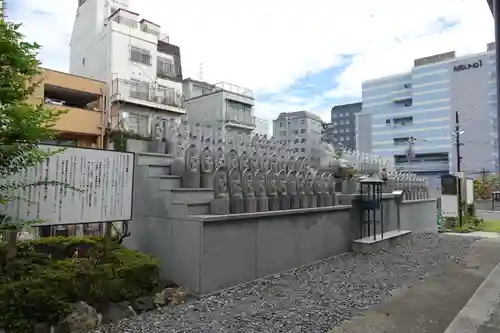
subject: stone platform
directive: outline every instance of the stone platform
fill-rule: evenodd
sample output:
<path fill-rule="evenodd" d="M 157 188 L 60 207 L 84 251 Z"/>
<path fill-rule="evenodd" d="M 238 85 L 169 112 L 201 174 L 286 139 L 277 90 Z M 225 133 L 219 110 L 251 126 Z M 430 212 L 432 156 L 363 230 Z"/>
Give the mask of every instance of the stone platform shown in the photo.
<path fill-rule="evenodd" d="M 352 242 L 352 250 L 356 252 L 365 253 L 374 253 L 390 247 L 396 244 L 402 243 L 410 240 L 411 234 L 412 232 L 408 230 L 394 230 L 392 231 L 384 232 L 383 237 L 380 233 L 376 234 L 375 239 L 372 234 L 372 236 L 357 239 Z"/>

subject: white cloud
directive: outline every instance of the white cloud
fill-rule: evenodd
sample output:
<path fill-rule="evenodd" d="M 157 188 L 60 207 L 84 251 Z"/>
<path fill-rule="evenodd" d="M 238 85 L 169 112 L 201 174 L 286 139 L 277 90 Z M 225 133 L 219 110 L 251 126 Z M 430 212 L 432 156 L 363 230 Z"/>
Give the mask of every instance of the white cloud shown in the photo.
<path fill-rule="evenodd" d="M 204 78 L 211 81 L 227 81 L 265 93 L 283 91 L 306 74 L 314 74 L 342 63 L 342 55 L 354 55 L 351 64 L 324 88 L 324 93 L 303 100 L 289 94 L 257 105 L 258 115 L 271 118 L 280 112 L 304 109 L 315 111 L 327 119 L 328 112 L 320 106 L 326 101 L 348 96 L 354 99 L 360 95 L 361 81 L 410 69 L 413 59 L 451 50 L 469 52 L 485 50 L 485 44 L 493 40 L 492 18 L 485 0 L 408 0 L 404 1 L 384 0 L 338 0 L 332 1 L 318 0 L 300 1 L 278 0 L 213 0 L 209 1 L 195 0 L 172 1 L 150 0 L 132 0 L 131 9 L 152 21 L 159 23 L 170 38 L 171 42 L 181 47 L 184 75 L 198 77 L 199 63 L 204 62 Z M 42 2 L 35 0 L 15 0 L 23 4 L 26 35 L 44 46 L 43 57 L 48 66 L 67 69 L 68 45 L 77 1 L 46 0 Z M 41 10 L 52 14 L 36 19 L 28 10 Z M 451 29 L 440 29 L 442 21 L 457 22 Z"/>

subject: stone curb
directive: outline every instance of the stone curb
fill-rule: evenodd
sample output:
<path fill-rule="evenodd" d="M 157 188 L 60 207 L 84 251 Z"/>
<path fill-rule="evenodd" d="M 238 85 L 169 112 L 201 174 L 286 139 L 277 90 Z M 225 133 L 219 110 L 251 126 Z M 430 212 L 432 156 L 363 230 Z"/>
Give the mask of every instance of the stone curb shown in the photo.
<path fill-rule="evenodd" d="M 498 302 L 500 293 L 500 262 L 491 272 L 462 309 L 449 325 L 444 333 L 476 333 L 480 327 L 482 325 L 489 320 L 492 311 Z"/>

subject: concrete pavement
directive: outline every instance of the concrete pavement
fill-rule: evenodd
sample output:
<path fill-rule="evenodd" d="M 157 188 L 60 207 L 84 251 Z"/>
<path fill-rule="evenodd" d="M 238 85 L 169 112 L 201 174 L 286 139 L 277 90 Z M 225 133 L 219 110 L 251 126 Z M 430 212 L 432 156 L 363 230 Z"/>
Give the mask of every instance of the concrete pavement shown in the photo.
<path fill-rule="evenodd" d="M 330 333 L 345 333 L 352 332 L 375 333 L 443 333 L 482 283 L 495 268 L 500 261 L 500 238 L 484 238 L 474 243 L 469 254 L 464 260 L 448 265 L 442 274 L 425 279 L 420 283 L 395 293 L 387 302 L 333 329 Z M 449 333 L 458 332 L 462 333 L 468 331 L 450 331 Z M 485 331 L 479 333 L 491 333 Z"/>

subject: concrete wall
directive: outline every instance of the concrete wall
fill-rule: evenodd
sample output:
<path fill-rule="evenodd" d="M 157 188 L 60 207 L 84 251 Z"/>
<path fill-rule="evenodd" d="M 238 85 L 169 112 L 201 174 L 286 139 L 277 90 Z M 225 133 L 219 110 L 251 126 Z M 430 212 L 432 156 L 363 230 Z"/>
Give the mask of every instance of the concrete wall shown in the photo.
<path fill-rule="evenodd" d="M 133 233 L 132 240 L 140 238 L 135 247 L 156 256 L 161 264 L 162 277 L 187 287 L 191 293 L 205 295 L 226 288 L 322 260 L 349 251 L 353 240 L 359 238 L 361 215 L 355 204 L 349 205 L 293 210 L 218 216 L 213 215 L 191 216 L 184 218 L 168 218 L 165 213 L 152 215 L 152 205 L 140 218 L 135 220 L 140 230 L 140 234 Z M 437 232 L 435 212 L 435 199 L 428 199 L 414 202 L 402 203 L 401 208 L 401 228 L 417 232 Z M 397 229 L 397 208 L 394 199 L 389 198 L 384 201 L 384 223 L 386 231 Z"/>

